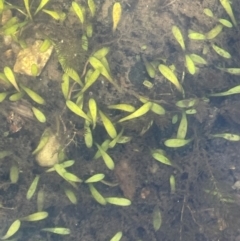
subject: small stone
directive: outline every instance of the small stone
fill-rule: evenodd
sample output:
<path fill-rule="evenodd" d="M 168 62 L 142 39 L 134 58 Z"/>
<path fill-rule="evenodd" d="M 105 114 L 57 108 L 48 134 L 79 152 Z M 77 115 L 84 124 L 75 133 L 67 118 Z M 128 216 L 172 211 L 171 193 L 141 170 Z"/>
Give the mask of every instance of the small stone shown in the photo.
<path fill-rule="evenodd" d="M 46 64 L 51 55 L 53 48 L 53 46 L 49 47 L 49 49 L 44 52 L 40 52 L 40 48 L 43 42 L 43 41 L 40 40 L 36 40 L 33 45 L 27 48 L 21 50 L 18 54 L 16 62 L 14 66 L 14 72 L 31 76 L 33 76 L 32 71 L 32 65 L 34 64 L 37 66 L 38 70 L 37 76 L 41 75 L 42 70 Z"/>
<path fill-rule="evenodd" d="M 59 150 L 61 146 L 58 138 L 57 135 L 53 134 L 49 137 L 49 139 L 45 146 L 40 150 L 36 156 L 36 160 L 39 165 L 43 167 L 51 167 L 58 163 L 59 161 Z"/>

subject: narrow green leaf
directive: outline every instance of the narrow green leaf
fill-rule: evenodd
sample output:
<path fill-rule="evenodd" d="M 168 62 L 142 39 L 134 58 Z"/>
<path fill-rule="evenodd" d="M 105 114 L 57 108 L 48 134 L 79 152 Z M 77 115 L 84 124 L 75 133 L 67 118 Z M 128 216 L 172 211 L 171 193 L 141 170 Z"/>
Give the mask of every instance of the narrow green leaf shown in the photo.
<path fill-rule="evenodd" d="M 39 50 L 40 50 L 41 53 L 43 53 L 47 51 L 52 45 L 52 41 L 51 43 L 50 39 L 45 39 L 41 45 Z M 48 1 L 50 0 L 46 0 Z"/>
<path fill-rule="evenodd" d="M 27 192 L 26 196 L 27 200 L 30 200 L 34 194 L 37 188 L 37 187 L 40 177 L 41 176 L 37 175 L 36 176 L 30 186 Z"/>
<path fill-rule="evenodd" d="M 29 0 L 24 0 L 24 4 L 29 18 L 32 20 L 32 18 L 30 10 Z"/>
<path fill-rule="evenodd" d="M 19 91 L 21 92 L 16 92 L 18 93 L 12 94 L 13 95 L 9 96 L 9 100 L 12 101 L 17 101 L 21 99 L 22 99 L 22 98 L 24 95 L 24 91 Z"/>
<path fill-rule="evenodd" d="M 56 227 L 52 228 L 44 228 L 40 230 L 42 231 L 49 232 L 61 235 L 69 235 L 71 233 L 70 229 L 61 227 Z"/>
<path fill-rule="evenodd" d="M 82 182 L 82 180 L 78 177 L 75 175 L 69 172 L 65 172 L 63 175 L 65 179 L 69 180 L 67 181 L 76 182 Z"/>
<path fill-rule="evenodd" d="M 70 166 L 74 165 L 75 161 L 73 160 L 69 160 L 65 161 L 61 163 L 60 162 L 60 166 L 62 166 L 64 168 L 70 167 Z M 55 168 L 53 167 L 50 168 L 46 170 L 46 172 L 50 172 L 55 171 Z"/>
<path fill-rule="evenodd" d="M 187 133 L 188 123 L 186 115 L 186 114 L 183 110 L 182 115 L 182 117 L 178 128 L 177 135 L 177 139 L 185 139 Z"/>
<path fill-rule="evenodd" d="M 9 239 L 11 237 L 18 231 L 21 225 L 21 224 L 20 220 L 15 220 L 11 225 L 8 230 L 6 234 L 2 237 L 0 238 L 3 240 Z"/>
<path fill-rule="evenodd" d="M 170 165 L 171 166 L 172 164 L 170 160 L 164 155 L 158 152 L 152 151 L 152 157 L 156 160 L 166 165 Z"/>
<path fill-rule="evenodd" d="M 122 237 L 122 235 L 123 235 L 121 231 L 119 232 L 118 232 L 112 237 L 110 241 L 120 241 Z"/>
<path fill-rule="evenodd" d="M 11 155 L 12 153 L 12 151 L 0 151 L 0 159 L 2 159 L 6 157 L 7 156 Z"/>
<path fill-rule="evenodd" d="M 88 0 L 88 6 L 90 10 L 92 18 L 93 16 L 94 18 L 96 10 L 96 6 L 94 2 L 94 0 Z"/>
<path fill-rule="evenodd" d="M 67 196 L 71 203 L 76 204 L 77 204 L 77 199 L 75 194 L 72 190 L 68 188 L 64 188 L 64 191 L 66 195 Z"/>
<path fill-rule="evenodd" d="M 32 110 L 35 116 L 39 122 L 44 123 L 46 122 L 46 118 L 44 114 L 42 113 L 44 112 L 42 112 L 38 109 L 36 107 L 32 107 Z"/>
<path fill-rule="evenodd" d="M 92 176 L 86 180 L 85 179 L 85 183 L 89 183 L 98 182 L 104 179 L 105 175 L 101 173 L 97 174 L 96 174 Z"/>
<path fill-rule="evenodd" d="M 37 93 L 26 87 L 21 84 L 20 86 L 32 100 L 39 104 L 44 105 L 46 103 L 44 99 L 39 95 Z"/>
<path fill-rule="evenodd" d="M 83 24 L 85 20 L 84 12 L 85 12 L 83 7 L 79 4 L 77 2 L 73 1 L 72 3 L 72 7 L 75 13 L 78 17 L 81 23 Z"/>
<path fill-rule="evenodd" d="M 50 1 L 48 0 L 41 0 L 41 1 L 34 14 L 35 15 Z"/>
<path fill-rule="evenodd" d="M 240 85 L 236 86 L 224 92 L 210 94 L 209 96 L 217 97 L 220 96 L 226 96 L 234 94 L 239 94 L 240 92 Z"/>
<path fill-rule="evenodd" d="M 0 103 L 4 101 L 8 94 L 8 92 L 4 92 L 0 93 Z"/>
<path fill-rule="evenodd" d="M 108 134 L 112 139 L 116 138 L 117 134 L 117 132 L 113 124 L 109 118 L 101 111 L 99 109 L 99 114 L 101 118 L 103 124 Z"/>
<path fill-rule="evenodd" d="M 223 133 L 219 134 L 212 134 L 211 137 L 217 138 L 221 137 L 219 138 L 223 138 L 230 141 L 240 141 L 240 135 L 238 135 L 230 133 Z"/>
<path fill-rule="evenodd" d="M 160 228 L 162 224 L 162 218 L 160 210 L 158 206 L 155 206 L 153 210 L 153 226 L 155 231 L 158 231 Z"/>
<path fill-rule="evenodd" d="M 104 161 L 107 167 L 111 170 L 113 170 L 115 166 L 115 165 L 112 159 L 98 144 L 96 144 L 98 149 L 99 150 Z"/>
<path fill-rule="evenodd" d="M 102 205 L 106 205 L 106 203 L 107 203 L 105 199 L 97 190 L 92 184 L 88 184 L 90 191 L 95 200 Z"/>
<path fill-rule="evenodd" d="M 172 32 L 175 38 L 181 47 L 183 51 L 184 49 L 185 51 L 185 45 L 184 40 L 182 34 L 180 30 L 177 26 L 173 26 L 172 28 Z"/>
<path fill-rule="evenodd" d="M 48 212 L 42 211 L 41 212 L 37 212 L 29 215 L 19 219 L 22 221 L 29 221 L 29 222 L 42 220 L 48 217 Z"/>
<path fill-rule="evenodd" d="M 8 80 L 14 87 L 19 93 L 20 91 L 20 90 L 17 83 L 13 72 L 9 67 L 5 67 L 4 69 L 4 73 Z"/>
<path fill-rule="evenodd" d="M 211 45 L 215 52 L 219 55 L 225 58 L 230 59 L 231 58 L 231 54 L 225 50 L 221 48 L 214 44 Z"/>
<path fill-rule="evenodd" d="M 44 203 L 45 197 L 44 191 L 45 190 L 41 189 L 38 191 L 37 198 L 37 208 L 38 212 L 41 212 L 42 211 L 44 207 Z"/>
<path fill-rule="evenodd" d="M 53 11 L 44 9 L 42 11 L 47 14 L 51 16 L 52 18 L 56 20 L 60 20 L 62 17 L 57 11 Z"/>
<path fill-rule="evenodd" d="M 94 84 L 97 80 L 100 74 L 100 72 L 97 68 L 87 79 L 87 80 L 86 84 L 85 84 L 80 92 L 80 94 L 82 94 Z"/>
<path fill-rule="evenodd" d="M 174 175 L 171 175 L 169 180 L 170 184 L 171 193 L 173 193 L 171 194 L 175 193 L 176 189 L 176 183 Z"/>
<path fill-rule="evenodd" d="M 107 201 L 105 202 L 107 202 L 114 205 L 121 206 L 127 206 L 131 205 L 131 201 L 129 199 L 116 197 L 108 197 L 104 199 Z"/>
<path fill-rule="evenodd" d="M 36 148 L 32 153 L 34 155 L 38 153 L 47 143 L 49 139 L 52 134 L 51 130 L 52 129 L 48 128 L 46 129 L 45 129 L 40 139 L 38 146 Z"/>
<path fill-rule="evenodd" d="M 189 73 L 193 75 L 196 73 L 196 69 L 195 65 L 193 61 L 189 55 L 185 55 L 185 64 L 187 68 Z"/>
<path fill-rule="evenodd" d="M 186 145 L 192 141 L 192 139 L 185 139 L 187 140 L 181 139 L 169 139 L 164 142 L 165 146 L 170 147 L 176 148 L 178 147 L 182 147 Z"/>
<path fill-rule="evenodd" d="M 90 122 L 91 122 L 91 120 L 78 106 L 73 102 L 69 100 L 67 100 L 66 103 L 67 107 L 74 113 L 79 116 L 85 119 Z"/>
<path fill-rule="evenodd" d="M 17 164 L 18 163 L 13 163 L 10 169 L 10 179 L 11 183 L 17 183 L 17 182 L 19 178 L 19 168 Z"/>

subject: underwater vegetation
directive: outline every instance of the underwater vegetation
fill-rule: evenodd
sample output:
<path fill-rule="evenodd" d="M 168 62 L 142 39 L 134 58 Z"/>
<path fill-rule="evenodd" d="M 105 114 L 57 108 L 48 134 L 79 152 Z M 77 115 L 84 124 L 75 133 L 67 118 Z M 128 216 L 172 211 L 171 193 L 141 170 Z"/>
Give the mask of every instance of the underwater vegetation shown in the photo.
<path fill-rule="evenodd" d="M 223 61 L 233 60 L 233 54 L 216 40 L 226 31 L 233 31 L 239 27 L 229 0 L 221 0 L 217 2 L 227 18 L 218 17 L 210 8 L 205 8 L 202 14 L 213 22 L 214 26 L 205 32 L 193 29 L 185 30 L 177 22 L 172 25 L 170 33 L 171 43 L 177 51 L 178 58 L 168 58 L 164 56 L 147 56 L 146 52 L 147 46 L 141 45 L 135 60 L 144 66 L 144 81 L 135 87 L 134 80 L 127 80 L 116 71 L 120 64 L 114 65 L 112 55 L 115 51 L 111 44 L 123 40 L 119 36 L 124 13 L 128 6 L 119 1 L 112 4 L 110 18 L 108 23 L 111 37 L 104 42 L 97 17 L 101 10 L 98 1 L 72 1 L 60 9 L 52 0 L 30 1 L 26 0 L 13 2 L 0 0 L 1 26 L 1 46 L 8 49 L 4 52 L 6 58 L 0 76 L 0 110 L 10 130 L 0 132 L 4 137 L 0 147 L 1 169 L 8 175 L 5 186 L 22 186 L 21 193 L 28 202 L 22 205 L 31 205 L 21 214 L 14 214 L 0 232 L 2 241 L 12 238 L 24 241 L 24 233 L 31 225 L 35 227 L 35 231 L 50 241 L 51 233 L 70 240 L 75 234 L 66 218 L 57 217 L 55 221 L 48 221 L 53 215 L 48 203 L 54 202 L 58 208 L 64 196 L 63 206 L 77 206 L 89 202 L 92 209 L 118 210 L 129 211 L 128 222 L 134 223 L 138 215 L 143 215 L 138 232 L 132 236 L 125 222 L 113 230 L 112 237 L 102 235 L 106 241 L 131 240 L 133 236 L 138 240 L 201 240 L 223 240 L 229 233 L 233 236 L 239 223 L 238 214 L 239 204 L 237 191 L 233 191 L 225 171 L 234 170 L 235 166 L 230 169 L 224 161 L 228 158 L 229 152 L 225 153 L 221 149 L 218 156 L 211 147 L 230 146 L 240 142 L 240 134 L 226 124 L 221 128 L 217 121 L 220 114 L 221 118 L 231 111 L 224 106 L 219 113 L 211 106 L 220 98 L 230 98 L 240 93 L 240 85 L 235 81 L 226 86 L 214 86 L 208 89 L 205 85 L 199 92 L 201 84 L 192 82 L 208 70 L 237 77 L 240 73 L 240 69 L 234 61 L 229 65 Z M 51 84 L 45 81 L 50 75 L 46 75 L 46 69 L 52 60 L 55 64 L 57 71 L 54 91 L 49 91 Z M 25 129 L 31 142 L 30 146 L 17 148 L 20 143 L 10 145 Z M 200 43 L 201 51 L 193 52 L 191 45 Z M 18 154 L 25 154 L 31 164 L 22 161 Z M 229 119 L 238 119 L 235 109 Z M 223 157 L 218 166 L 212 159 L 218 158 Z M 49 192 L 54 194 L 55 201 L 49 201 Z M 16 54 L 9 46 L 17 46 Z M 211 61 L 211 54 L 220 60 Z M 13 62 L 11 55 L 16 57 Z M 78 212 L 74 209 L 73 216 Z M 2 205 L 2 210 L 8 209 Z M 239 189 L 236 182 L 235 189 Z"/>

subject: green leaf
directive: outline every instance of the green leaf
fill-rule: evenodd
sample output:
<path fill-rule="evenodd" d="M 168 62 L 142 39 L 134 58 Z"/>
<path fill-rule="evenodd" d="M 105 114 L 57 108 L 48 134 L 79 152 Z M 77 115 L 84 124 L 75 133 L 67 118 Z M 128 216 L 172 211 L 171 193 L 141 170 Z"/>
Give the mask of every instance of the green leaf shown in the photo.
<path fill-rule="evenodd" d="M 13 163 L 10 169 L 10 177 L 11 183 L 17 183 L 17 182 L 19 178 L 19 168 L 17 164 L 18 163 Z"/>
<path fill-rule="evenodd" d="M 196 32 L 192 32 L 188 34 L 188 38 L 194 40 L 205 40 L 206 38 L 205 34 L 200 33 Z"/>
<path fill-rule="evenodd" d="M 47 14 L 51 16 L 52 18 L 56 20 L 60 20 L 62 17 L 57 11 L 53 11 L 44 9 L 42 11 Z"/>
<path fill-rule="evenodd" d="M 86 180 L 85 179 L 85 183 L 89 183 L 98 182 L 104 179 L 105 175 L 101 173 L 97 174 L 96 174 L 92 176 Z"/>
<path fill-rule="evenodd" d="M 12 151 L 0 151 L 0 159 L 6 158 L 5 157 L 10 155 L 13 154 Z"/>
<path fill-rule="evenodd" d="M 171 175 L 169 180 L 171 192 L 172 194 L 175 193 L 176 189 L 176 183 L 174 175 Z"/>
<path fill-rule="evenodd" d="M 104 57 L 109 53 L 110 49 L 109 47 L 104 47 L 100 49 L 95 52 L 94 52 L 93 56 L 98 59 L 100 60 Z"/>
<path fill-rule="evenodd" d="M 19 220 L 24 221 L 28 221 L 32 222 L 33 221 L 37 221 L 42 220 L 48 217 L 48 212 L 42 211 L 41 212 L 37 212 L 24 217 Z"/>
<path fill-rule="evenodd" d="M 105 202 L 107 202 L 114 205 L 121 206 L 127 206 L 131 205 L 131 201 L 129 199 L 116 197 L 108 197 L 104 199 L 107 201 Z"/>
<path fill-rule="evenodd" d="M 86 143 L 87 148 L 91 148 L 93 144 L 93 138 L 91 129 L 89 125 L 90 125 L 90 122 L 89 122 L 85 120 L 84 131 L 85 132 L 84 135 L 85 145 Z"/>
<path fill-rule="evenodd" d="M 29 0 L 24 0 L 24 4 L 29 18 L 32 20 L 32 18 L 30 10 Z"/>
<path fill-rule="evenodd" d="M 217 69 L 218 69 L 225 72 L 236 75 L 240 75 L 240 68 L 223 68 L 217 67 Z"/>
<path fill-rule="evenodd" d="M 60 166 L 62 166 L 64 168 L 70 167 L 70 166 L 74 165 L 75 161 L 73 160 L 69 160 L 65 161 L 61 163 L 60 162 Z M 55 168 L 53 167 L 50 168 L 46 170 L 46 172 L 50 172 L 55 171 Z"/>
<path fill-rule="evenodd" d="M 50 39 L 45 39 L 41 45 L 39 50 L 40 50 L 41 53 L 43 53 L 47 51 L 52 45 L 52 43 Z"/>
<path fill-rule="evenodd" d="M 71 203 L 76 204 L 77 204 L 77 199 L 75 194 L 72 190 L 68 188 L 64 188 L 64 191 L 66 195 L 67 196 Z"/>
<path fill-rule="evenodd" d="M 11 225 L 8 230 L 6 234 L 2 237 L 0 238 L 3 240 L 9 239 L 11 237 L 18 231 L 21 225 L 21 224 L 20 220 L 15 220 Z"/>
<path fill-rule="evenodd" d="M 99 114 L 101 118 L 103 124 L 108 134 L 112 139 L 116 138 L 117 134 L 117 132 L 113 124 L 109 118 L 101 111 L 99 109 Z"/>
<path fill-rule="evenodd" d="M 35 15 L 50 1 L 48 0 L 41 0 L 41 1 L 34 14 Z"/>
<path fill-rule="evenodd" d="M 80 108 L 73 102 L 69 100 L 67 100 L 66 103 L 67 107 L 74 113 L 79 116 L 85 119 L 90 122 L 91 122 L 91 119 L 83 112 L 81 108 Z"/>
<path fill-rule="evenodd" d="M 42 113 L 44 112 L 42 112 L 38 109 L 34 107 L 32 107 L 32 110 L 35 116 L 39 122 L 44 123 L 46 122 L 46 118 L 44 114 Z"/>
<path fill-rule="evenodd" d="M 191 99 L 187 99 L 181 100 L 177 102 L 176 101 L 176 106 L 180 107 L 181 108 L 188 108 L 192 107 L 198 103 L 198 99 L 190 98 Z"/>
<path fill-rule="evenodd" d="M 16 81 L 13 71 L 8 67 L 4 67 L 4 73 L 8 80 L 15 88 L 19 93 L 20 91 L 20 90 Z"/>
<path fill-rule="evenodd" d="M 85 11 L 83 7 L 79 4 L 77 2 L 73 1 L 72 3 L 72 7 L 75 13 L 78 17 L 81 23 L 83 24 L 85 20 Z"/>
<path fill-rule="evenodd" d="M 164 155 L 158 152 L 154 151 L 152 151 L 152 157 L 156 160 L 166 165 L 168 165 L 172 166 L 172 164 L 170 160 Z"/>
<path fill-rule="evenodd" d="M 21 84 L 20 85 L 20 86 L 32 100 L 39 104 L 44 105 L 46 103 L 44 99 L 39 95 L 37 93 L 26 87 Z"/>
<path fill-rule="evenodd" d="M 182 147 L 186 145 L 192 141 L 192 139 L 186 139 L 188 140 L 180 139 L 169 139 L 164 142 L 165 146 L 170 147 L 176 148 L 178 147 Z"/>
<path fill-rule="evenodd" d="M 219 22 L 226 27 L 231 28 L 233 27 L 232 23 L 229 21 L 225 19 L 218 19 Z"/>
<path fill-rule="evenodd" d="M 175 85 L 175 87 L 179 90 L 177 91 L 183 92 L 183 89 L 180 83 L 177 78 L 177 77 L 174 73 L 168 66 L 161 64 L 160 64 L 158 68 L 159 68 L 160 73 L 168 80 L 173 84 Z"/>
<path fill-rule="evenodd" d="M 97 80 L 100 74 L 100 72 L 97 68 L 87 79 L 87 81 L 85 85 L 83 87 L 80 92 L 80 94 L 82 94 L 94 84 Z"/>
<path fill-rule="evenodd" d="M 61 235 L 69 235 L 71 233 L 70 229 L 62 227 L 55 227 L 51 228 L 44 228 L 40 230 L 42 231 L 49 232 Z"/>
<path fill-rule="evenodd" d="M 215 38 L 216 37 L 222 32 L 223 26 L 222 24 L 219 24 L 216 26 L 215 27 L 205 34 L 206 38 L 210 40 Z"/>
<path fill-rule="evenodd" d="M 189 55 L 185 55 L 185 64 L 187 68 L 189 73 L 193 75 L 196 73 L 196 69 L 195 65 L 193 61 Z"/>
<path fill-rule="evenodd" d="M 177 26 L 173 26 L 172 28 L 172 32 L 175 38 L 181 47 L 183 51 L 184 49 L 185 51 L 185 45 L 184 40 L 182 34 L 180 30 Z"/>
<path fill-rule="evenodd" d="M 97 147 L 100 152 L 103 159 L 107 167 L 111 170 L 113 170 L 115 166 L 115 165 L 112 158 L 102 149 L 102 147 L 97 144 L 96 145 Z"/>
<path fill-rule="evenodd" d="M 73 174 L 69 172 L 65 172 L 64 174 L 63 172 L 64 179 L 65 179 L 71 182 L 82 182 L 82 180 L 80 178 Z"/>
<path fill-rule="evenodd" d="M 207 61 L 203 58 L 200 56 L 196 54 L 191 54 L 189 55 L 191 59 L 192 59 L 194 63 L 198 64 L 207 65 Z"/>
<path fill-rule="evenodd" d="M 27 200 L 30 200 L 34 194 L 37 188 L 38 183 L 40 178 L 40 175 L 36 175 L 36 176 L 30 186 L 27 192 L 26 196 Z"/>
<path fill-rule="evenodd" d="M 45 129 L 40 139 L 38 146 L 36 148 L 32 153 L 34 155 L 38 153 L 47 143 L 49 139 L 52 134 L 51 130 L 52 129 L 48 128 L 46 129 Z"/>
<path fill-rule="evenodd" d="M 122 235 L 123 235 L 121 231 L 119 232 L 118 232 L 112 237 L 110 241 L 120 241 L 122 237 Z"/>
<path fill-rule="evenodd" d="M 152 102 L 147 102 L 145 103 L 139 108 L 135 111 L 129 115 L 125 117 L 120 119 L 118 122 L 123 122 L 127 120 L 129 120 L 140 117 L 146 114 L 151 108 L 153 104 Z"/>
<path fill-rule="evenodd" d="M 240 85 L 236 86 L 224 92 L 210 94 L 209 96 L 217 97 L 220 96 L 226 96 L 234 94 L 239 94 L 240 92 Z"/>
<path fill-rule="evenodd" d="M 37 63 L 36 65 L 35 63 L 31 65 L 31 72 L 32 76 L 36 77 L 36 75 L 37 77 L 39 73 L 39 69 L 37 65 Z"/>
<path fill-rule="evenodd" d="M 240 141 L 240 135 L 238 135 L 230 133 L 223 133 L 219 134 L 212 134 L 211 137 L 217 138 L 221 137 L 219 138 L 223 138 L 230 141 Z"/>
<path fill-rule="evenodd" d="M 220 2 L 227 13 L 231 19 L 231 20 L 235 26 L 237 26 L 237 22 L 234 16 L 231 5 L 230 6 L 230 1 L 228 0 L 220 0 Z"/>
<path fill-rule="evenodd" d="M 210 17 L 214 17 L 213 13 L 209 8 L 205 8 L 203 12 L 204 12 L 204 14 Z"/>
<path fill-rule="evenodd" d="M 94 18 L 96 10 L 96 6 L 94 2 L 94 0 L 88 0 L 88 6 L 90 10 L 92 18 L 93 16 Z"/>
<path fill-rule="evenodd" d="M 7 92 L 4 92 L 0 93 L 0 103 L 3 102 L 9 93 Z"/>
<path fill-rule="evenodd" d="M 153 226 L 155 231 L 158 231 L 160 228 L 162 224 L 162 218 L 160 210 L 158 206 L 155 206 L 153 210 Z"/>
<path fill-rule="evenodd" d="M 225 50 L 221 48 L 214 44 L 211 45 L 215 52 L 219 55 L 225 58 L 230 59 L 231 58 L 231 54 Z"/>
<path fill-rule="evenodd" d="M 90 191 L 95 200 L 102 205 L 106 205 L 106 203 L 107 203 L 105 199 L 97 190 L 92 184 L 88 184 Z"/>
<path fill-rule="evenodd" d="M 187 133 L 188 123 L 186 115 L 186 114 L 183 110 L 182 115 L 182 117 L 178 128 L 177 135 L 177 139 L 185 139 Z"/>

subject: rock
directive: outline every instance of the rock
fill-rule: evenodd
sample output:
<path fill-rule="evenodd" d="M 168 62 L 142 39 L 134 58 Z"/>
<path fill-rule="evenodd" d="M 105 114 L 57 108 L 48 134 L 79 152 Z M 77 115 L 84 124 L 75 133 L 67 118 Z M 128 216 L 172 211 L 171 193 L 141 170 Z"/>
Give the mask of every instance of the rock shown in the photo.
<path fill-rule="evenodd" d="M 38 152 L 36 156 L 36 160 L 39 165 L 43 167 L 49 167 L 53 166 L 59 162 L 60 161 L 59 158 L 59 151 L 61 147 L 61 145 L 59 139 L 57 135 L 52 133 L 49 138 L 47 142 L 43 148 Z"/>
<path fill-rule="evenodd" d="M 45 52 L 40 52 L 40 48 L 43 42 L 44 41 L 38 40 L 36 40 L 33 45 L 27 48 L 21 50 L 18 54 L 16 62 L 14 66 L 14 72 L 31 76 L 33 76 L 32 71 L 32 66 L 35 64 L 37 66 L 38 70 L 37 76 L 41 74 L 42 70 L 46 64 L 51 55 L 54 46 L 50 46 Z"/>

